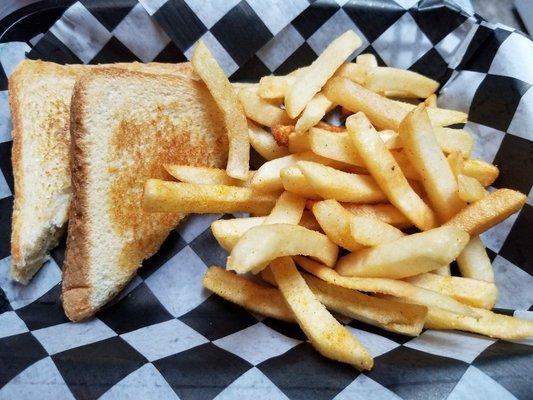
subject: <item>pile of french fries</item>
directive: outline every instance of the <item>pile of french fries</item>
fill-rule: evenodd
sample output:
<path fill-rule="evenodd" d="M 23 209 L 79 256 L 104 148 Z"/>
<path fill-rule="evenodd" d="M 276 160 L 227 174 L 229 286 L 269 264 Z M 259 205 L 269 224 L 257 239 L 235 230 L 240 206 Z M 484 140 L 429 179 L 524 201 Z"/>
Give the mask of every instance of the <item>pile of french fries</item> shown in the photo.
<path fill-rule="evenodd" d="M 520 209 L 527 196 L 507 188 L 489 192 L 486 188 L 498 177 L 498 167 L 470 157 L 474 140 L 466 130 L 447 127 L 468 121 L 466 113 L 437 107 L 436 91 L 439 83 L 414 72 L 379 66 L 371 54 L 358 55 L 355 62 L 345 62 L 362 43 L 355 33 L 350 30 L 334 40 L 312 64 L 285 76 L 265 76 L 258 84 L 232 85 L 202 42 L 196 48 L 191 61 L 225 116 L 229 138 L 229 156 L 226 170 L 178 165 L 164 166 L 177 181 L 147 180 L 143 199 L 145 209 L 154 212 L 212 213 L 251 213 L 252 217 L 214 221 L 211 227 L 214 237 L 230 254 L 225 268 L 211 266 L 203 279 L 205 287 L 224 298 L 259 314 L 299 324 L 315 348 L 324 356 L 367 370 L 373 366 L 373 359 L 363 345 L 330 314 L 329 310 L 392 332 L 412 336 L 418 336 L 423 328 L 464 330 L 506 340 L 533 336 L 533 322 L 491 312 L 498 296 L 492 266 L 479 235 Z M 249 146 L 268 160 L 256 171 L 249 171 Z M 327 113 L 339 108 L 345 126 L 335 126 L 323 121 Z M 461 276 L 450 276 L 450 263 L 457 260 Z M 246 278 L 247 273 L 260 274 L 265 284 Z M 401 230 L 414 227 L 417 233 L 407 234 Z M 339 258 L 340 248 L 349 251 Z"/>

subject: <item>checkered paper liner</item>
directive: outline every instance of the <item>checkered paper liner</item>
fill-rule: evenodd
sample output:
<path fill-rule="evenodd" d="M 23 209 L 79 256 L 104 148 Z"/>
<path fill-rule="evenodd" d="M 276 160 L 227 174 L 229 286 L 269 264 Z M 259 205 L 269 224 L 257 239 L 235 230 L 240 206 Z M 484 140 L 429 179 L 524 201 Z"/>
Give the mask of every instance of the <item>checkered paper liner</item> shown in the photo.
<path fill-rule="evenodd" d="M 504 26 L 490 24 L 450 3 L 438 1 L 380 0 L 344 1 L 268 0 L 234 0 L 205 2 L 200 0 L 87 0 L 76 2 L 47 30 L 22 42 L 0 43 L 0 325 L 0 399 L 54 399 L 133 398 L 228 399 L 232 398 L 291 399 L 533 399 L 533 341 L 506 342 L 461 332 L 424 331 L 417 339 L 388 333 L 356 321 L 343 320 L 375 357 L 375 369 L 364 373 L 324 358 L 312 349 L 297 326 L 251 314 L 202 289 L 201 278 L 210 264 L 224 265 L 227 254 L 217 244 L 208 227 L 214 219 L 234 216 L 194 215 L 169 236 L 158 253 L 144 263 L 144 267 L 116 301 L 88 322 L 72 324 L 64 317 L 59 300 L 64 243 L 52 251 L 52 257 L 27 287 L 9 281 L 11 215 L 13 202 L 13 177 L 11 169 L 11 126 L 7 96 L 7 77 L 25 56 L 63 63 L 102 63 L 122 61 L 183 61 L 190 57 L 193 44 L 202 37 L 232 80 L 256 80 L 263 75 L 284 73 L 311 62 L 333 38 L 351 28 L 361 36 L 364 45 L 354 54 L 372 52 L 381 64 L 415 70 L 440 81 L 439 106 L 470 112 L 467 128 L 478 140 L 473 156 L 498 164 L 502 174 L 493 187 L 510 187 L 531 195 L 523 210 L 481 236 L 492 260 L 500 296 L 496 307 L 501 312 L 533 320 L 533 252 L 531 244 L 533 220 L 531 193 L 533 178 L 533 43 L 524 35 Z"/>

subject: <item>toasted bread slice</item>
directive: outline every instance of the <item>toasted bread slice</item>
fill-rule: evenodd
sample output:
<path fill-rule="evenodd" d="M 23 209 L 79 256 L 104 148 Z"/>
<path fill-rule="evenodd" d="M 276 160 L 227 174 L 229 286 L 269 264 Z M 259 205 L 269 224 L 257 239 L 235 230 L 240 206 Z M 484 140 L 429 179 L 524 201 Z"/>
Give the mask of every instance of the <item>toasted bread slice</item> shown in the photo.
<path fill-rule="evenodd" d="M 15 197 L 12 226 L 12 261 L 11 274 L 13 279 L 22 283 L 27 283 L 48 257 L 48 251 L 56 245 L 63 232 L 71 197 L 70 171 L 69 167 L 70 153 L 70 136 L 69 132 L 71 95 L 76 80 L 94 67 L 75 65 L 66 66 L 48 62 L 26 60 L 21 63 L 11 77 L 9 83 L 9 95 L 13 120 L 13 148 L 12 155 L 15 186 Z M 176 74 L 188 77 L 196 76 L 189 63 L 175 64 L 160 64 L 122 63 L 112 65 L 122 68 L 164 74 Z"/>
<path fill-rule="evenodd" d="M 71 106 L 72 176 L 74 195 L 71 209 L 62 287 L 63 308 L 70 319 L 76 321 L 92 315 L 109 300 L 132 278 L 144 259 L 156 252 L 164 239 L 183 216 L 177 214 L 143 212 L 141 203 L 144 183 L 147 178 L 168 178 L 162 165 L 175 163 L 202 166 L 221 167 L 225 165 L 227 154 L 227 137 L 222 115 L 205 86 L 200 80 L 174 76 L 160 76 L 107 69 L 83 76 L 75 85 Z"/>

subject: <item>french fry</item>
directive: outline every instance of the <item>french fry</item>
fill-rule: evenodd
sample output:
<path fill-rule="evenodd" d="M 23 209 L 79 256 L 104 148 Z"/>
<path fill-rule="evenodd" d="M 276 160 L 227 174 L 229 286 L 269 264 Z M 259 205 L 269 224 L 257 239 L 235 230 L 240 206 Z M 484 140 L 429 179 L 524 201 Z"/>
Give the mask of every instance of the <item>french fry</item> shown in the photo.
<path fill-rule="evenodd" d="M 487 190 L 482 186 L 480 182 L 476 179 L 465 175 L 459 174 L 457 177 L 458 190 L 458 194 L 459 198 L 465 202 L 471 203 L 480 200 L 488 194 Z"/>
<path fill-rule="evenodd" d="M 356 242 L 366 246 L 375 246 L 396 240 L 404 236 L 404 233 L 397 228 L 375 217 L 358 215 L 354 215 L 351 219 L 350 229 L 352 237 L 354 238 Z"/>
<path fill-rule="evenodd" d="M 334 270 L 317 262 L 301 256 L 296 256 L 293 260 L 306 271 L 319 278 L 334 285 L 364 292 L 384 294 L 409 299 L 410 303 L 418 304 L 431 308 L 438 307 L 456 314 L 476 317 L 477 313 L 469 307 L 448 296 L 422 288 L 417 287 L 405 281 L 391 279 L 375 278 L 345 277 L 340 275 Z"/>
<path fill-rule="evenodd" d="M 352 146 L 347 133 L 335 133 L 317 128 L 311 128 L 309 131 L 309 145 L 311 150 L 316 154 L 330 159 L 347 163 L 359 166 L 364 166 L 363 160 Z"/>
<path fill-rule="evenodd" d="M 264 287 L 243 277 L 217 266 L 211 266 L 206 273 L 203 279 L 204 286 L 224 299 L 244 307 L 253 312 L 261 314 L 265 316 L 290 322 L 295 322 L 294 314 L 287 305 L 278 289 Z"/>
<path fill-rule="evenodd" d="M 322 233 L 322 230 L 318 222 L 312 213 L 313 212 L 307 211 L 309 210 L 304 210 L 302 217 L 299 223 L 299 225 L 311 230 L 317 231 Z"/>
<path fill-rule="evenodd" d="M 296 153 L 308 151 L 310 150 L 309 137 L 309 131 L 304 131 L 302 132 L 292 132 L 289 136 L 289 143 L 288 147 L 290 153 Z"/>
<path fill-rule="evenodd" d="M 265 218 L 264 224 L 278 224 L 282 223 L 287 224 L 294 224 L 296 225 L 300 222 L 305 206 L 306 199 L 286 191 L 281 194 L 270 214 Z"/>
<path fill-rule="evenodd" d="M 378 132 L 380 137 L 385 144 L 388 149 L 391 150 L 400 150 L 403 146 L 403 145 L 399 136 L 397 132 L 390 130 L 383 130 Z"/>
<path fill-rule="evenodd" d="M 376 58 L 373 54 L 369 53 L 365 54 L 361 54 L 356 57 L 356 64 L 361 65 L 370 69 L 374 68 L 378 66 L 378 63 Z"/>
<path fill-rule="evenodd" d="M 442 127 L 434 127 L 433 131 L 439 145 L 443 152 L 449 154 L 458 150 L 464 158 L 469 158 L 472 150 L 474 141 L 472 136 L 466 131 L 462 129 L 457 129 Z"/>
<path fill-rule="evenodd" d="M 271 160 L 283 157 L 289 154 L 287 147 L 278 145 L 273 135 L 249 120 L 248 122 L 250 143 L 254 150 L 267 160 Z"/>
<path fill-rule="evenodd" d="M 334 103 L 333 103 L 326 97 L 321 93 L 317 93 L 308 103 L 305 108 L 301 115 L 298 119 L 295 126 L 295 132 L 303 132 L 316 125 L 324 116 L 324 115 L 334 107 Z"/>
<path fill-rule="evenodd" d="M 315 126 L 318 128 L 332 132 L 346 132 L 346 128 L 342 127 L 343 126 L 338 126 L 330 124 L 324 121 L 319 121 Z"/>
<path fill-rule="evenodd" d="M 391 129 L 397 131 L 401 122 L 408 112 L 416 107 L 411 104 L 394 101 L 381 96 L 346 78 L 340 77 L 334 77 L 327 83 L 323 89 L 323 93 L 333 102 L 345 107 L 353 112 L 363 112 L 372 123 L 372 124 L 381 129 Z M 467 118 L 466 114 L 458 111 L 435 108 L 429 108 L 428 113 L 433 126 L 446 126 L 466 122 Z"/>
<path fill-rule="evenodd" d="M 366 216 L 378 219 L 397 228 L 401 229 L 413 226 L 411 221 L 404 216 L 397 208 L 390 204 L 372 204 L 372 205 L 348 203 L 342 203 L 343 207 L 352 213 L 359 216 Z"/>
<path fill-rule="evenodd" d="M 297 117 L 303 110 L 308 103 L 342 64 L 362 43 L 361 39 L 352 31 L 347 31 L 336 39 L 332 41 L 316 60 L 302 73 L 298 75 L 294 82 L 288 89 L 285 96 L 285 105 L 288 115 L 292 118 Z"/>
<path fill-rule="evenodd" d="M 424 101 L 426 107 L 437 107 L 437 98 L 436 94 L 431 94 L 431 95 L 427 97 Z"/>
<path fill-rule="evenodd" d="M 472 159 L 465 160 L 462 172 L 465 175 L 472 177 L 476 179 L 485 187 L 490 185 L 496 180 L 499 175 L 499 171 L 497 167 L 482 160 Z"/>
<path fill-rule="evenodd" d="M 297 165 L 304 175 L 306 180 L 316 193 L 323 198 L 356 203 L 378 203 L 386 200 L 386 196 L 375 182 L 372 177 L 365 175 L 350 174 L 318 163 L 307 161 L 298 161 Z"/>
<path fill-rule="evenodd" d="M 426 273 L 407 278 L 404 280 L 419 287 L 435 291 L 451 297 L 463 303 L 476 307 L 487 309 L 492 309 L 496 303 L 497 297 L 497 287 L 492 283 L 461 277 L 449 276 L 442 276 L 431 273 Z"/>
<path fill-rule="evenodd" d="M 317 202 L 313 205 L 312 210 L 313 214 L 323 230 L 331 241 L 338 245 L 351 251 L 356 251 L 365 247 L 353 239 L 350 228 L 352 219 L 356 217 L 345 209 L 335 200 L 326 200 Z"/>
<path fill-rule="evenodd" d="M 334 268 L 340 275 L 366 277 L 400 279 L 435 270 L 455 260 L 469 240 L 469 235 L 458 229 L 447 227 L 440 227 L 420 233 L 405 236 L 393 241 L 384 243 L 372 248 L 366 249 L 341 257 Z"/>
<path fill-rule="evenodd" d="M 292 165 L 281 170 L 280 175 L 281 181 L 283 186 L 285 190 L 293 193 L 308 199 L 320 199 L 320 197 L 309 183 L 297 165 Z"/>
<path fill-rule="evenodd" d="M 392 203 L 416 225 L 420 230 L 427 230 L 437 226 L 436 218 L 433 212 L 412 189 L 402 172 L 398 164 L 375 130 L 370 124 L 367 118 L 362 113 L 358 113 L 349 117 L 347 123 L 348 132 L 357 151 L 364 161 L 366 167 Z"/>
<path fill-rule="evenodd" d="M 509 189 L 498 189 L 482 199 L 467 206 L 447 222 L 445 225 L 456 227 L 468 233 L 472 236 L 477 236 L 497 224 L 504 220 L 511 215 L 520 210 L 527 200 L 527 196 L 517 191 Z"/>
<path fill-rule="evenodd" d="M 288 147 L 289 143 L 289 136 L 294 130 L 294 126 L 292 125 L 275 125 L 275 126 L 271 128 L 271 132 L 277 144 L 280 146 Z"/>
<path fill-rule="evenodd" d="M 314 347 L 325 357 L 350 364 L 361 370 L 371 369 L 373 365 L 373 359 L 363 345 L 351 335 L 349 331 L 336 320 L 317 299 L 296 268 L 293 261 L 289 258 L 282 258 L 274 261 L 270 267 L 280 291 L 288 306 L 293 312 L 298 323 Z"/>
<path fill-rule="evenodd" d="M 450 153 L 447 157 L 447 161 L 454 176 L 457 180 L 458 175 L 462 174 L 464 166 L 464 161 L 463 157 L 459 151 L 457 151 Z"/>
<path fill-rule="evenodd" d="M 346 78 L 355 82 L 359 84 L 364 84 L 367 74 L 370 69 L 369 67 L 359 63 L 343 63 L 338 69 L 335 74 L 336 77 L 341 77 Z"/>
<path fill-rule="evenodd" d="M 447 221 L 467 204 L 458 197 L 458 184 L 442 151 L 436 139 L 424 105 L 421 104 L 407 115 L 400 125 L 399 134 L 404 147 L 404 151 L 411 163 L 420 175 L 422 179 L 422 183 L 426 191 L 430 201 L 439 218 L 443 222 Z"/>
<path fill-rule="evenodd" d="M 406 91 L 394 90 L 387 90 L 383 91 L 379 91 L 375 92 L 389 99 L 410 99 L 414 100 L 419 98 L 418 96 L 412 93 Z"/>
<path fill-rule="evenodd" d="M 227 172 L 229 176 L 236 179 L 245 180 L 248 178 L 249 165 L 249 150 L 250 146 L 248 134 L 248 128 L 244 111 L 237 97 L 235 90 L 214 58 L 204 43 L 200 40 L 197 44 L 193 52 L 192 61 L 194 68 L 207 87 L 223 114 L 228 134 L 228 138 L 229 146 L 228 151 Z"/>
<path fill-rule="evenodd" d="M 438 88 L 438 82 L 412 71 L 405 70 L 387 67 L 374 68 L 367 74 L 364 85 L 367 88 L 375 92 L 390 91 L 399 91 L 409 93 L 419 98 L 425 98 L 433 94 Z"/>
<path fill-rule="evenodd" d="M 451 270 L 450 265 L 446 265 L 431 272 L 434 274 L 446 277 L 447 276 L 451 276 Z"/>
<path fill-rule="evenodd" d="M 214 221 L 211 225 L 211 230 L 213 235 L 222 248 L 223 248 L 227 251 L 231 251 L 238 241 L 244 234 L 247 231 L 253 227 L 263 224 L 267 217 L 250 217 L 246 218 L 222 219 Z"/>
<path fill-rule="evenodd" d="M 478 236 L 473 236 L 467 245 L 460 254 L 456 260 L 462 276 L 464 277 L 492 283 L 494 282 L 494 274 L 491 262 L 488 256 L 482 241 Z"/>
<path fill-rule="evenodd" d="M 313 257 L 332 267 L 337 259 L 338 247 L 324 235 L 297 225 L 285 224 L 273 224 L 257 226 L 248 230 L 233 249 L 228 259 L 227 268 L 238 273 L 245 273 L 251 271 L 258 272 L 276 258 L 301 254 Z"/>
<path fill-rule="evenodd" d="M 293 76 L 276 76 L 272 75 L 262 77 L 259 82 L 258 93 L 261 98 L 266 99 L 282 99 L 284 98 L 287 87 L 291 85 L 294 81 L 295 77 Z"/>
<path fill-rule="evenodd" d="M 243 212 L 266 213 L 272 209 L 277 198 L 277 194 L 267 193 L 261 193 L 249 188 L 238 187 L 223 185 L 205 185 L 166 181 L 155 179 L 150 179 L 145 182 L 143 201 L 143 206 L 146 211 L 153 212 L 198 213 L 228 213 Z"/>
<path fill-rule="evenodd" d="M 235 186 L 247 186 L 253 174 L 250 170 L 248 179 L 245 181 L 233 178 L 227 175 L 226 170 L 214 168 L 202 167 L 197 167 L 185 165 L 165 164 L 164 167 L 170 175 L 182 182 L 207 185 L 214 185 L 212 184 Z"/>
<path fill-rule="evenodd" d="M 261 191 L 274 191 L 283 189 L 280 173 L 285 168 L 294 165 L 299 161 L 315 161 L 327 165 L 338 166 L 342 165 L 334 161 L 324 158 L 311 152 L 305 152 L 303 153 L 293 154 L 266 162 L 255 173 L 251 181 L 251 186 L 255 189 Z"/>
<path fill-rule="evenodd" d="M 271 127 L 278 125 L 289 125 L 293 124 L 293 120 L 289 117 L 285 111 L 259 96 L 255 88 L 240 89 L 238 93 L 238 98 L 243 107 L 246 117 L 264 126 Z"/>

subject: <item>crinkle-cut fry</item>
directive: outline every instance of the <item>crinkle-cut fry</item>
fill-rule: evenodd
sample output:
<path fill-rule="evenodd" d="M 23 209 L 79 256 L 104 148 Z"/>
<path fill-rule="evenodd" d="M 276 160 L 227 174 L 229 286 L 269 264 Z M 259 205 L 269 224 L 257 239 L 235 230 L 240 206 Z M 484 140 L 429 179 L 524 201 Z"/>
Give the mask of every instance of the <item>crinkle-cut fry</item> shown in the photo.
<path fill-rule="evenodd" d="M 325 357 L 350 364 L 360 370 L 367 370 L 373 367 L 373 359 L 364 346 L 343 326 L 336 320 L 318 300 L 296 268 L 291 258 L 285 257 L 273 261 L 270 267 L 273 273 L 276 282 L 282 295 L 289 307 L 293 312 L 298 323 L 314 347 Z"/>
<path fill-rule="evenodd" d="M 364 160 L 364 164 L 393 205 L 394 205 L 403 213 L 421 230 L 427 230 L 437 226 L 437 221 L 434 213 L 414 191 L 409 184 L 398 164 L 364 114 L 359 113 L 349 117 L 346 122 L 350 138 L 360 157 Z"/>
<path fill-rule="evenodd" d="M 504 220 L 511 215 L 519 211 L 527 200 L 527 196 L 517 191 L 509 189 L 498 189 L 480 200 L 467 206 L 447 222 L 445 225 L 457 227 L 473 236 L 479 235 Z"/>
<path fill-rule="evenodd" d="M 267 160 L 271 160 L 289 155 L 289 151 L 286 146 L 280 146 L 276 141 L 273 135 L 249 120 L 248 121 L 250 144 L 254 150 Z"/>
<path fill-rule="evenodd" d="M 275 125 L 275 126 L 271 128 L 271 133 L 278 145 L 288 147 L 289 143 L 289 138 L 290 134 L 294 131 L 294 125 Z"/>
<path fill-rule="evenodd" d="M 349 202 L 368 203 L 378 203 L 386 200 L 386 196 L 371 176 L 365 175 L 350 174 L 315 162 L 305 161 L 298 161 L 297 165 L 315 192 L 324 199 L 332 199 Z"/>
<path fill-rule="evenodd" d="M 253 175 L 253 171 L 249 171 L 249 178 L 245 181 L 228 176 L 226 170 L 222 169 L 205 167 L 198 167 L 185 165 L 169 164 L 165 164 L 164 167 L 168 173 L 178 180 L 182 182 L 209 185 L 217 184 L 221 185 L 238 186 L 248 186 L 250 180 Z"/>
<path fill-rule="evenodd" d="M 422 288 L 417 287 L 409 283 L 399 280 L 378 278 L 345 277 L 340 275 L 334 270 L 324 265 L 305 257 L 298 256 L 293 258 L 299 266 L 316 277 L 335 285 L 364 292 L 385 294 L 399 297 L 408 298 L 410 303 L 418 304 L 428 307 L 439 307 L 453 313 L 475 317 L 477 313 L 469 307 L 448 296 Z"/>
<path fill-rule="evenodd" d="M 460 199 L 458 193 L 458 184 L 443 153 L 435 136 L 424 105 L 420 104 L 406 116 L 400 125 L 399 133 L 403 146 L 403 150 L 411 164 L 420 176 L 430 202 L 441 221 L 445 222 L 467 205 Z"/>
<path fill-rule="evenodd" d="M 412 71 L 388 67 L 373 68 L 367 75 L 363 86 L 375 92 L 394 91 L 406 92 L 412 94 L 418 98 L 425 98 L 431 95 L 438 89 L 439 83 L 436 81 Z"/>
<path fill-rule="evenodd" d="M 295 126 L 295 131 L 300 132 L 306 131 L 310 128 L 316 125 L 325 115 L 329 111 L 334 107 L 334 103 L 321 93 L 318 93 L 309 101 L 304 110 L 298 119 Z"/>
<path fill-rule="evenodd" d="M 475 307 L 486 309 L 492 309 L 497 301 L 498 292 L 495 284 L 468 278 L 452 276 L 442 276 L 431 273 L 426 273 L 404 279 L 416 286 L 421 287 L 441 293 L 454 298 L 463 303 Z"/>
<path fill-rule="evenodd" d="M 320 199 L 321 197 L 315 192 L 314 188 L 310 185 L 302 172 L 297 165 L 292 165 L 281 170 L 280 175 L 282 184 L 285 190 L 308 199 Z"/>
<path fill-rule="evenodd" d="M 490 185 L 496 180 L 499 175 L 499 170 L 497 167 L 482 160 L 474 159 L 466 159 L 463 164 L 462 174 L 472 177 L 478 180 L 485 187 Z"/>
<path fill-rule="evenodd" d="M 441 227 L 430 230 L 402 237 L 390 242 L 382 243 L 377 246 L 346 255 L 340 258 L 335 267 L 338 273 L 345 276 L 354 276 L 374 278 L 383 278 L 400 279 L 432 271 L 455 260 L 458 255 L 466 245 L 469 239 L 469 235 L 459 229 L 451 227 Z"/>
<path fill-rule="evenodd" d="M 264 126 L 271 127 L 278 125 L 291 125 L 294 121 L 287 115 L 286 111 L 272 104 L 267 100 L 264 99 L 259 96 L 255 88 L 247 88 L 245 89 L 241 89 L 238 93 L 238 98 L 242 105 L 243 106 L 246 117 Z"/>
<path fill-rule="evenodd" d="M 228 213 L 243 212 L 266 213 L 272 209 L 277 198 L 277 193 L 261 193 L 249 188 L 221 185 L 203 185 L 150 179 L 145 182 L 143 201 L 143 206 L 146 211 L 153 212 L 196 213 Z"/>
<path fill-rule="evenodd" d="M 304 72 L 297 76 L 294 82 L 288 89 L 285 96 L 285 105 L 288 115 L 292 118 L 297 117 L 303 110 L 308 103 L 349 56 L 363 43 L 354 31 L 347 31 L 331 42 L 327 47 L 320 55 Z"/>
<path fill-rule="evenodd" d="M 231 251 L 238 241 L 250 228 L 264 224 L 266 217 L 248 217 L 246 218 L 222 219 L 214 221 L 211 225 L 211 232 L 219 244 L 227 251 Z"/>
<path fill-rule="evenodd" d="M 391 204 L 365 204 L 341 203 L 342 206 L 355 215 L 366 216 L 376 218 L 399 229 L 407 228 L 413 226 L 412 222 L 406 217 L 396 208 Z"/>
<path fill-rule="evenodd" d="M 346 78 L 338 77 L 334 77 L 327 83 L 323 89 L 323 93 L 333 102 L 347 108 L 353 112 L 363 112 L 372 123 L 372 124 L 381 129 L 391 129 L 397 131 L 401 122 L 409 111 L 415 108 L 413 104 L 404 103 L 385 98 Z M 467 118 L 467 114 L 458 111 L 435 108 L 429 108 L 428 112 L 432 125 L 437 126 L 446 126 L 466 122 Z"/>
<path fill-rule="evenodd" d="M 374 54 L 369 53 L 365 53 L 367 54 L 361 54 L 356 57 L 356 64 L 361 65 L 367 67 L 371 69 L 372 68 L 378 67 L 378 63 L 376 58 Z"/>
<path fill-rule="evenodd" d="M 337 259 L 338 247 L 325 235 L 298 225 L 284 224 L 272 224 L 270 225 L 263 225 L 252 228 L 246 232 L 233 249 L 228 259 L 227 268 L 238 273 L 245 273 L 251 271 L 258 272 L 274 259 L 280 257 L 298 255 L 306 255 L 318 259 L 326 265 L 333 266 Z"/>
<path fill-rule="evenodd" d="M 234 273 L 217 266 L 211 266 L 206 273 L 203 279 L 203 286 L 227 300 L 243 307 L 253 312 L 261 314 L 265 316 L 290 322 L 296 321 L 293 313 L 286 303 L 278 289 L 265 287 L 260 285 Z"/>
<path fill-rule="evenodd" d="M 473 236 L 456 260 L 462 276 L 464 277 L 492 283 L 494 282 L 494 274 L 491 261 L 488 256 L 484 245 L 479 236 Z"/>
<path fill-rule="evenodd" d="M 206 85 L 218 106 L 222 111 L 228 134 L 228 138 L 229 146 L 228 151 L 227 172 L 229 176 L 237 179 L 246 180 L 248 176 L 249 166 L 249 149 L 250 147 L 247 122 L 243 108 L 239 101 L 235 90 L 221 68 L 204 43 L 200 40 L 193 51 L 192 62 L 195 70 Z"/>
<path fill-rule="evenodd" d="M 479 200 L 486 196 L 488 192 L 481 184 L 477 179 L 461 174 L 457 175 L 458 192 L 458 196 L 465 202 L 471 203 Z"/>
<path fill-rule="evenodd" d="M 282 223 L 287 224 L 298 224 L 302 217 L 305 206 L 306 199 L 290 192 L 285 191 L 281 195 L 276 202 L 276 203 L 270 214 L 265 218 L 264 224 L 278 224 Z"/>

